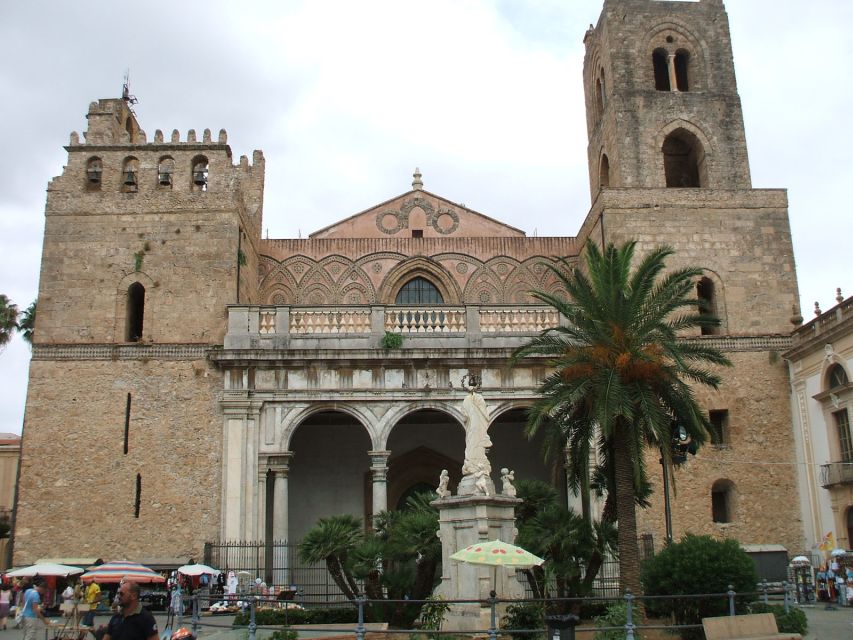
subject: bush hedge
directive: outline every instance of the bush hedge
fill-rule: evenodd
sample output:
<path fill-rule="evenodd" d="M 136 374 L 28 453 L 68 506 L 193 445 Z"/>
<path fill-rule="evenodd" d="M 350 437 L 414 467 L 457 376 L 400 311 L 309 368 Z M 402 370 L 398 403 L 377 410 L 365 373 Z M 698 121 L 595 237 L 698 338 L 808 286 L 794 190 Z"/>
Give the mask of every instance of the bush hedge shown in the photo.
<path fill-rule="evenodd" d="M 339 608 L 286 609 L 257 609 L 255 616 L 256 624 L 260 626 L 283 626 L 299 624 L 356 624 L 358 620 L 358 614 L 357 609 L 350 607 L 341 607 Z M 234 627 L 248 626 L 250 619 L 250 611 L 243 611 L 236 615 L 233 623 Z"/>
<path fill-rule="evenodd" d="M 804 636 L 806 635 L 808 628 L 807 618 L 803 610 L 795 607 L 789 607 L 787 614 L 784 609 L 784 605 L 765 604 L 762 602 L 756 602 L 749 605 L 751 613 L 773 613 L 776 619 L 777 628 L 780 633 L 798 633 Z"/>

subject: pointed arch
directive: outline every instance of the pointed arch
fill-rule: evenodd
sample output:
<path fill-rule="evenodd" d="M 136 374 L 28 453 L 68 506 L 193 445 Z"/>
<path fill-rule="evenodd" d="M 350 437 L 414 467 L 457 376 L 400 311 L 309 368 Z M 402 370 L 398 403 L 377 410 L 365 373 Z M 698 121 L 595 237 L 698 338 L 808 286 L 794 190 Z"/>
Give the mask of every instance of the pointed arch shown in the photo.
<path fill-rule="evenodd" d="M 148 275 L 142 272 L 134 272 L 125 276 L 118 284 L 116 291 L 116 306 L 114 326 L 114 340 L 118 342 L 138 342 L 145 336 L 152 336 L 155 317 L 151 312 L 153 293 L 157 285 Z"/>
<path fill-rule="evenodd" d="M 670 122 L 658 131 L 653 143 L 659 158 L 660 176 L 658 182 L 659 186 L 674 187 L 696 187 L 707 188 L 713 186 L 709 178 L 712 173 L 713 147 L 702 129 L 696 125 L 683 119 L 677 119 Z"/>
<path fill-rule="evenodd" d="M 432 259 L 421 256 L 417 256 L 400 263 L 390 270 L 380 285 L 377 297 L 378 303 L 395 304 L 398 292 L 409 281 L 417 277 L 422 277 L 434 285 L 441 295 L 445 304 L 457 305 L 461 303 L 462 295 L 455 280 L 444 267 Z"/>

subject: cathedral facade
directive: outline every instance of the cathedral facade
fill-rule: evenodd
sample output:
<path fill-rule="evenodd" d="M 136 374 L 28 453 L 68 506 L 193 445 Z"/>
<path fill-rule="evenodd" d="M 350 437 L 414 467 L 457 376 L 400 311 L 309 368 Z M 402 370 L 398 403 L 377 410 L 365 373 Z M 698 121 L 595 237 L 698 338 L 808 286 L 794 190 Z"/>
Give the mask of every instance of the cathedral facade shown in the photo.
<path fill-rule="evenodd" d="M 605 0 L 599 23 L 587 31 L 583 85 L 586 96 L 591 207 L 576 237 L 534 237 L 427 189 L 417 169 L 406 192 L 301 239 L 262 239 L 264 159 L 260 151 L 234 161 L 225 131 L 146 136 L 124 99 L 103 99 L 89 105 L 86 135 L 71 134 L 66 168 L 49 183 L 36 333 L 26 411 L 14 553 L 16 565 L 46 557 L 199 558 L 205 541 L 299 540 L 319 517 L 348 512 L 364 518 L 401 504 L 412 491 L 437 485 L 442 468 L 449 470 L 451 490 L 461 479 L 465 386 L 476 380 L 489 412 L 493 480 L 507 467 L 516 477 L 560 482 L 560 466 L 542 461 L 539 440 L 524 438 L 524 422 L 548 363 L 533 359 L 510 366 L 512 350 L 561 318 L 530 296 L 532 290 L 556 291 L 549 264 L 578 261 L 585 243 L 637 242 L 640 253 L 665 244 L 676 249 L 669 267 L 701 266 L 696 296 L 722 320 L 718 330 L 684 338 L 706 341 L 724 351 L 733 362 L 719 390 L 698 392 L 715 428 L 710 443 L 678 470 L 672 518 L 676 537 L 688 532 L 735 538 L 745 544 L 781 544 L 794 553 L 803 548 L 787 375 L 780 353 L 791 347 L 791 309 L 799 299 L 784 189 L 753 189 L 726 15 L 721 1 Z M 649 451 L 647 465 L 656 489 L 649 508 L 639 513 L 639 532 L 663 541 L 664 517 L 657 452 Z"/>

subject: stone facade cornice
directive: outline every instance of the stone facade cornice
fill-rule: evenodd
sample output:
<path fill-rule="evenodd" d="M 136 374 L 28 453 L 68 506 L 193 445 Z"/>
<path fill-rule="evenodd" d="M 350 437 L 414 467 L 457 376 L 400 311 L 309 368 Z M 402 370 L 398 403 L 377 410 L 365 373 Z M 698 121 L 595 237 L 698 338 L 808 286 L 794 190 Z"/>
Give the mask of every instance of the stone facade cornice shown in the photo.
<path fill-rule="evenodd" d="M 153 143 L 131 144 L 92 144 L 68 145 L 63 148 L 68 152 L 85 152 L 89 153 L 117 151 L 126 152 L 143 152 L 152 151 L 163 152 L 170 151 L 174 152 L 191 151 L 209 152 L 214 151 L 224 151 L 231 157 L 231 150 L 229 145 L 216 143 Z"/>
<path fill-rule="evenodd" d="M 169 360 L 203 360 L 208 358 L 210 351 L 214 349 L 208 344 L 177 343 L 173 344 L 33 344 L 32 359 L 42 361 L 99 360 L 141 360 L 146 359 Z"/>
<path fill-rule="evenodd" d="M 34 361 L 105 360 L 195 360 L 208 359 L 222 366 L 252 366 L 263 364 L 298 366 L 308 362 L 331 361 L 337 366 L 368 362 L 397 366 L 415 361 L 441 360 L 446 366 L 463 365 L 469 367 L 485 362 L 497 360 L 509 360 L 514 350 L 509 348 L 481 349 L 402 349 L 394 350 L 364 349 L 305 349 L 297 350 L 241 349 L 226 350 L 217 345 L 185 343 L 163 344 L 102 344 L 33 344 L 32 357 Z M 793 341 L 791 336 L 777 335 L 759 336 L 715 336 L 689 340 L 719 349 L 724 352 L 739 352 L 777 350 L 785 351 L 791 349 Z M 802 345 L 784 354 L 788 358 L 808 345 Z M 821 334 L 821 342 L 827 341 L 835 331 Z"/>

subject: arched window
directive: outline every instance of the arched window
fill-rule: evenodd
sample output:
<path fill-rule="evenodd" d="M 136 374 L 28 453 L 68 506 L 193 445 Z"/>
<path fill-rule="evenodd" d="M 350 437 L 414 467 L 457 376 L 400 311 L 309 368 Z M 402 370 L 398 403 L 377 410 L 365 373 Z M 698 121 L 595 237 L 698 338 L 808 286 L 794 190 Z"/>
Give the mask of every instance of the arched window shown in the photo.
<path fill-rule="evenodd" d="M 145 288 L 141 283 L 135 282 L 128 287 L 127 298 L 126 334 L 125 339 L 129 342 L 138 342 L 142 337 L 145 300 Z"/>
<path fill-rule="evenodd" d="M 399 291 L 396 297 L 395 303 L 403 305 L 430 304 L 443 304 L 444 300 L 440 292 L 433 283 L 422 277 L 418 276 L 407 282 Z"/>
<path fill-rule="evenodd" d="M 174 161 L 172 157 L 168 156 L 160 158 L 158 165 L 158 186 L 165 188 L 171 188 L 174 170 Z"/>
<path fill-rule="evenodd" d="M 600 187 L 610 187 L 610 173 L 609 160 L 606 154 L 603 154 L 601 160 L 599 172 L 599 181 Z"/>
<path fill-rule="evenodd" d="M 827 372 L 827 383 L 830 390 L 846 385 L 848 382 L 848 377 L 843 367 L 839 364 L 833 364 Z"/>
<path fill-rule="evenodd" d="M 196 156 L 192 162 L 191 185 L 193 190 L 202 191 L 207 191 L 208 187 L 208 161 L 206 157 L 202 156 Z"/>
<path fill-rule="evenodd" d="M 689 71 L 690 55 L 688 51 L 682 49 L 677 51 L 674 60 L 676 81 L 678 91 L 688 92 L 689 88 Z"/>
<path fill-rule="evenodd" d="M 714 482 L 711 493 L 712 519 L 714 523 L 728 523 L 733 521 L 734 517 L 734 485 L 730 480 L 722 479 Z"/>
<path fill-rule="evenodd" d="M 138 167 L 139 163 L 137 159 L 133 157 L 129 157 L 124 160 L 122 167 L 122 177 L 121 190 L 124 192 L 136 192 L 138 188 Z"/>
<path fill-rule="evenodd" d="M 86 174 L 86 185 L 88 190 L 100 190 L 102 177 L 102 160 L 98 157 L 92 157 L 87 161 Z"/>
<path fill-rule="evenodd" d="M 666 187 L 683 188 L 690 188 L 703 187 L 704 161 L 704 151 L 700 142 L 694 135 L 687 131 L 680 129 L 671 133 L 663 142 L 662 151 L 664 158 L 664 164 Z"/>
<path fill-rule="evenodd" d="M 703 277 L 699 281 L 696 288 L 698 303 L 698 310 L 700 314 L 716 316 L 717 312 L 715 289 L 713 281 L 707 277 Z M 701 329 L 701 335 L 717 335 L 719 332 L 719 327 L 715 326 L 703 326 Z"/>
<path fill-rule="evenodd" d="M 664 49 L 660 48 L 655 50 L 652 55 L 652 59 L 654 75 L 655 89 L 659 91 L 671 91 L 671 86 L 668 65 L 668 52 Z"/>
<path fill-rule="evenodd" d="M 603 89 L 601 79 L 597 77 L 595 85 L 595 117 L 596 121 L 600 120 L 602 115 L 604 106 L 603 99 Z"/>

